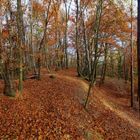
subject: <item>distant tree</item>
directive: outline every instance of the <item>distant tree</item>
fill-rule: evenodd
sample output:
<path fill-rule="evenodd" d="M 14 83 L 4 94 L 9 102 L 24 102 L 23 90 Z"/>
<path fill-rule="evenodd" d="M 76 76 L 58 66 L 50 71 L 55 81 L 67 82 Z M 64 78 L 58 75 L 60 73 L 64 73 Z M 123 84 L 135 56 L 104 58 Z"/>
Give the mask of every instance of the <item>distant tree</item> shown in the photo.
<path fill-rule="evenodd" d="M 137 59 L 138 63 L 138 90 L 139 104 L 139 110 L 140 108 L 140 1 L 138 0 L 138 16 L 137 20 L 138 24 L 137 22 L 138 27 L 137 31 L 138 29 L 137 40 L 138 38 L 137 45 L 137 51 L 138 61 Z"/>
<path fill-rule="evenodd" d="M 133 107 L 133 103 L 134 89 L 134 65 L 133 52 L 133 0 L 131 0 L 131 4 L 130 8 L 131 14 L 131 29 L 130 40 L 131 54 L 131 69 L 130 67 L 131 71 L 131 107 Z"/>
<path fill-rule="evenodd" d="M 68 45 L 68 35 L 67 37 L 68 33 L 68 23 L 70 12 L 70 11 L 72 0 L 70 0 L 69 4 L 68 6 L 68 1 L 67 0 L 63 0 L 65 8 L 65 25 L 66 23 L 65 31 L 65 35 L 64 39 L 65 49 L 64 47 L 65 53 L 65 67 L 68 68 L 68 49 L 67 51 Z"/>

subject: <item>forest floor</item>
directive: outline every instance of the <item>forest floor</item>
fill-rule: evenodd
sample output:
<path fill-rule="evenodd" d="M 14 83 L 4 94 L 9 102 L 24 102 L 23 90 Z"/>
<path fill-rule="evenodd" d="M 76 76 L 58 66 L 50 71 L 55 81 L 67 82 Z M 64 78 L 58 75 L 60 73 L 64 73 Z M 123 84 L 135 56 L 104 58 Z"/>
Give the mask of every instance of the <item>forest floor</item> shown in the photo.
<path fill-rule="evenodd" d="M 80 78 L 76 77 L 76 72 L 73 68 L 68 70 L 62 70 L 57 72 L 53 72 L 53 75 L 50 79 L 50 74 L 44 70 L 42 72 L 42 79 L 39 81 L 33 79 L 29 79 L 24 82 L 24 90 L 23 94 L 14 98 L 7 97 L 2 94 L 3 85 L 1 80 L 0 85 L 0 140 L 15 140 L 13 139 L 21 140 L 46 140 L 112 140 L 140 140 L 140 123 L 139 114 L 129 106 L 130 98 L 128 91 L 128 85 L 121 80 L 107 78 L 105 83 L 100 88 L 97 84 L 94 88 L 92 93 L 90 99 L 87 109 L 85 110 L 83 106 L 88 88 L 88 82 Z"/>

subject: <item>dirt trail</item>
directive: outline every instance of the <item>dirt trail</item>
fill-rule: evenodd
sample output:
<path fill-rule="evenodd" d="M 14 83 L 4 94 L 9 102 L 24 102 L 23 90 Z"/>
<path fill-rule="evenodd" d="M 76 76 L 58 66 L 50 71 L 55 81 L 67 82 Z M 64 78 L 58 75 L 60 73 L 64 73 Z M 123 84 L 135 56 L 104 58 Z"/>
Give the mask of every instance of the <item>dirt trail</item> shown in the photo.
<path fill-rule="evenodd" d="M 76 72 L 73 70 L 65 70 L 54 73 L 51 73 L 55 76 L 50 76 L 44 70 L 41 80 L 39 81 L 31 79 L 24 82 L 24 92 L 22 98 L 11 99 L 1 94 L 0 103 L 0 139 L 16 139 L 18 140 L 31 139 L 66 140 L 136 140 L 140 139 L 140 129 L 139 122 L 136 117 L 130 109 L 126 103 L 127 98 L 122 97 L 120 103 L 120 97 L 116 98 L 114 95 L 113 90 L 110 90 L 105 84 L 105 88 L 99 88 L 96 86 L 93 93 L 91 94 L 89 103 L 86 111 L 83 106 L 87 94 L 88 87 L 88 83 L 82 79 L 76 77 Z M 121 102 L 124 100 L 125 98 L 125 102 Z"/>
<path fill-rule="evenodd" d="M 128 115 L 128 113 L 127 110 L 126 112 L 124 106 L 122 111 L 122 109 L 120 109 L 119 105 L 114 102 L 112 101 L 114 100 L 111 101 L 106 94 L 106 91 L 102 90 L 99 90 L 101 89 L 95 87 L 94 89 L 96 94 L 95 95 L 106 107 L 112 111 L 121 118 L 127 121 L 134 127 L 140 127 L 140 121 L 135 117 L 133 115 L 130 111 Z"/>
<path fill-rule="evenodd" d="M 125 107 L 122 108 L 120 108 L 121 105 L 115 103 L 117 102 L 113 102 L 113 100 L 117 100 L 114 96 L 114 99 L 110 98 L 106 94 L 107 91 L 104 90 L 97 87 L 94 87 L 94 93 L 96 94 L 94 94 L 103 104 L 106 108 L 110 110 L 121 118 L 123 119 L 132 125 L 132 126 L 138 128 L 136 127 L 140 127 L 140 120 L 138 120 L 138 117 L 137 119 L 135 115 L 134 117 L 132 113 L 134 112 L 129 112 L 129 115 L 127 111 L 125 111 L 125 108 L 126 106 L 127 108 L 127 104 Z M 63 75 L 57 75 L 58 77 L 62 77 L 75 82 L 79 82 L 80 83 L 82 87 L 85 92 L 86 93 L 88 89 L 88 84 L 84 81 L 82 79 L 69 76 Z M 110 94 L 112 94 L 111 92 Z"/>
<path fill-rule="evenodd" d="M 129 105 L 129 99 L 127 94 L 119 95 L 123 93 L 122 92 L 127 92 L 123 88 L 121 89 L 121 93 L 115 89 L 110 81 L 108 81 L 110 85 L 111 83 L 112 88 L 108 87 L 109 86 L 104 85 L 104 88 L 96 86 L 94 88 L 90 97 L 90 100 L 88 108 L 89 115 L 92 116 L 95 123 L 95 127 L 100 131 L 98 132 L 104 136 L 104 139 L 108 139 L 125 140 L 123 139 L 132 140 L 136 140 L 140 139 L 140 120 L 139 120 L 137 112 L 132 109 Z M 76 77 L 72 74 L 66 74 L 68 73 L 64 74 L 57 75 L 58 77 L 62 77 L 67 79 L 71 81 L 73 81 L 73 83 L 80 83 L 78 84 L 81 85 L 80 95 L 78 92 L 78 97 L 82 99 L 81 100 L 85 99 L 88 88 L 88 83 L 82 79 Z M 116 87 L 119 89 L 121 88 Z"/>

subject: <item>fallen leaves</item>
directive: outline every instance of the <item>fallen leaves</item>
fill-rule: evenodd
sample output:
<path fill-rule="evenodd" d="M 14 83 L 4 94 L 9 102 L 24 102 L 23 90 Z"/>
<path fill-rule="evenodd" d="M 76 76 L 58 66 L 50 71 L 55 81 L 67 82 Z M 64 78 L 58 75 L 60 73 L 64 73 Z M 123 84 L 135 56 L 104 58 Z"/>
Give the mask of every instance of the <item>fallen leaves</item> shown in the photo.
<path fill-rule="evenodd" d="M 27 139 L 31 140 L 36 139 L 45 140 L 43 139 L 54 140 L 83 140 L 92 139 L 90 140 L 114 139 L 121 140 L 122 138 L 127 139 L 133 139 L 140 138 L 140 135 L 136 129 L 127 122 L 119 117 L 113 112 L 104 106 L 104 104 L 95 96 L 91 97 L 91 102 L 89 105 L 88 111 L 84 110 L 83 106 L 81 102 L 85 96 L 85 86 L 87 85 L 81 86 L 81 82 L 75 76 L 75 72 L 71 71 L 61 71 L 61 74 L 56 74 L 54 79 L 50 78 L 45 72 L 40 81 L 34 80 L 29 80 L 25 81 L 24 86 L 25 88 L 23 93 L 22 98 L 18 97 L 14 99 L 12 98 L 6 97 L 1 94 L 0 95 L 0 139 L 16 139 L 22 140 Z"/>
<path fill-rule="evenodd" d="M 46 138 L 51 140 L 58 139 L 75 139 L 79 137 L 84 137 L 83 134 L 79 133 L 78 128 L 78 123 L 76 118 L 82 115 L 81 122 L 84 117 L 84 113 L 79 115 L 79 111 L 80 104 L 74 100 L 73 96 L 76 91 L 76 86 L 73 86 L 73 82 L 69 81 L 65 79 L 56 77 L 55 79 L 50 78 L 46 74 L 41 81 L 29 80 L 25 81 L 24 85 L 25 89 L 22 98 L 17 97 L 17 98 L 11 100 L 10 98 L 3 96 L 0 100 L 0 106 L 1 104 L 0 112 L 1 116 L 0 117 L 0 138 L 25 139 L 31 139 L 36 138 L 41 140 Z"/>

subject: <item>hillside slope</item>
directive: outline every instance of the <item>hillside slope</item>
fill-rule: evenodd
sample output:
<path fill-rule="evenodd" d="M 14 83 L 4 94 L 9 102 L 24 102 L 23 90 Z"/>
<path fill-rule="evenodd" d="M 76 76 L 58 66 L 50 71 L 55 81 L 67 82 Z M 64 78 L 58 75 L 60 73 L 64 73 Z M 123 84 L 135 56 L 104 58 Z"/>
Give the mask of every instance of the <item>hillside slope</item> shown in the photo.
<path fill-rule="evenodd" d="M 32 80 L 28 80 L 24 82 L 25 89 L 23 95 L 15 98 L 15 99 L 3 96 L 1 92 L 0 97 L 0 139 L 17 139 L 22 140 L 27 139 L 38 139 L 43 140 L 47 139 L 52 140 L 99 140 L 108 139 L 125 140 L 123 139 L 132 140 L 136 140 L 140 139 L 140 124 L 136 117 L 134 116 L 130 118 L 125 110 L 123 115 L 121 114 L 122 110 L 116 102 L 112 100 L 116 97 L 110 97 L 110 94 L 105 94 L 106 89 L 96 87 L 93 93 L 90 98 L 90 102 L 87 110 L 83 109 L 83 105 L 88 87 L 87 83 L 81 79 L 76 77 L 76 72 L 73 70 L 68 70 L 66 71 L 60 71 L 54 74 L 54 78 L 50 78 L 50 74 L 43 72 L 42 81 Z"/>

